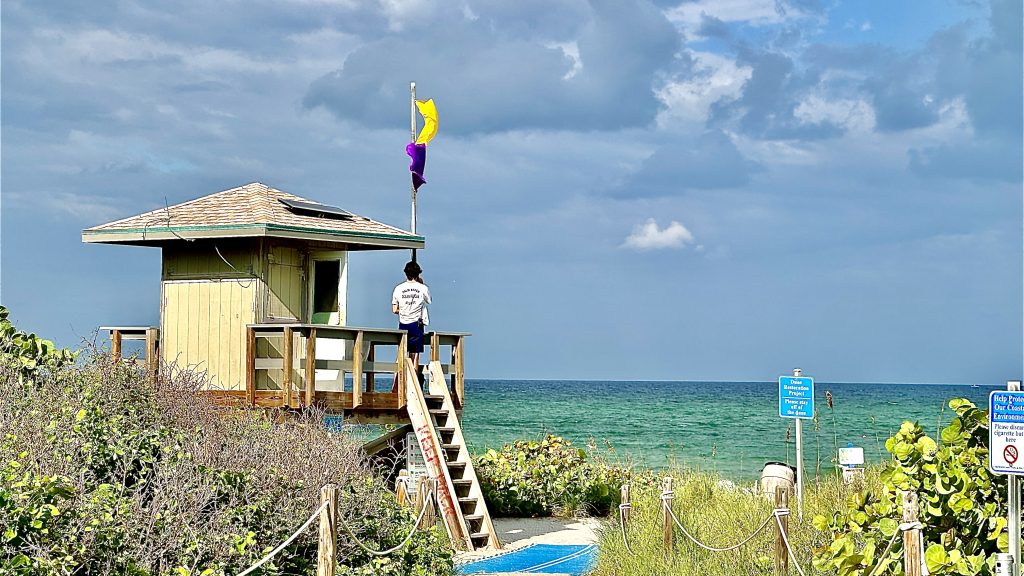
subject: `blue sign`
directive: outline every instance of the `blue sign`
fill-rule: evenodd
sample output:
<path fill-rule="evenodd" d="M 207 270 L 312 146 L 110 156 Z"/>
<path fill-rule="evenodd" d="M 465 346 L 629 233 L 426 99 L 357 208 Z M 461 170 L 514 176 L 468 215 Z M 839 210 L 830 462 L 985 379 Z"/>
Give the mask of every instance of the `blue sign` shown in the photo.
<path fill-rule="evenodd" d="M 780 417 L 787 418 L 814 419 L 814 387 L 813 378 L 807 377 L 788 377 L 784 376 L 779 378 L 779 409 Z"/>
<path fill-rule="evenodd" d="M 989 469 L 996 474 L 1024 475 L 1024 391 L 994 391 L 990 393 L 989 412 Z"/>

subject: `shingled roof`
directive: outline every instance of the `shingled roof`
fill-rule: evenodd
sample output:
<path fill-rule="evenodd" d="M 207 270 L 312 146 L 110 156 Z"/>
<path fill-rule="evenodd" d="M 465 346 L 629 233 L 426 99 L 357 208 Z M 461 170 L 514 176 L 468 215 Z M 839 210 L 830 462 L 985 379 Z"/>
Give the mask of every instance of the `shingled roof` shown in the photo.
<path fill-rule="evenodd" d="M 251 183 L 186 202 L 86 229 L 82 233 L 83 242 L 154 245 L 169 241 L 187 239 L 268 236 L 323 241 L 367 248 L 423 248 L 424 238 L 401 229 L 353 214 L 345 216 L 331 215 L 335 208 L 257 183 Z M 281 200 L 312 204 L 300 210 L 289 208 Z M 325 213 L 318 214 L 314 207 L 324 207 Z"/>

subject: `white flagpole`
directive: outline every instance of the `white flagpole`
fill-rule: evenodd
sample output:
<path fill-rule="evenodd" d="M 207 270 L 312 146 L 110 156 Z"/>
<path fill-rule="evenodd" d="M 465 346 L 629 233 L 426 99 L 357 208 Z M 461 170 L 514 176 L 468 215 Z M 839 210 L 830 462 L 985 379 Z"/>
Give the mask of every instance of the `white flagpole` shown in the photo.
<path fill-rule="evenodd" d="M 415 143 L 417 126 L 416 115 L 416 86 L 415 82 L 410 82 L 410 126 L 411 142 Z M 411 188 L 411 233 L 416 234 L 417 217 L 416 210 L 416 191 L 414 183 Z"/>

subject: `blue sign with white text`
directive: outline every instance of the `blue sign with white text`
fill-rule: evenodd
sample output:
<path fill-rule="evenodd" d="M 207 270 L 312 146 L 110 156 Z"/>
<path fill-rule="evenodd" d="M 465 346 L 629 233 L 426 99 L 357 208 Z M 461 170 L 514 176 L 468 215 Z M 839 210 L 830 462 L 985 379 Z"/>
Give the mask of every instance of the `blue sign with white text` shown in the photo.
<path fill-rule="evenodd" d="M 813 378 L 807 377 L 788 377 L 784 376 L 779 378 L 779 397 L 780 401 L 779 408 L 780 417 L 787 418 L 814 419 L 814 387 Z"/>

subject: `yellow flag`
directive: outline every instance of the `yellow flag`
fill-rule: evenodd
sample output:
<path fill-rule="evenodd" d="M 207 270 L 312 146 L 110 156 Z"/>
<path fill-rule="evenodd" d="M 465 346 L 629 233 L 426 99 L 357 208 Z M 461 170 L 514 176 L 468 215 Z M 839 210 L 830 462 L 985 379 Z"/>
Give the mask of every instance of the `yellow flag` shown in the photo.
<path fill-rule="evenodd" d="M 415 142 L 417 144 L 421 144 L 425 145 L 431 141 L 437 132 L 437 113 L 435 105 L 432 99 L 424 101 L 417 100 L 416 103 L 417 108 L 424 119 L 424 125 L 419 134 Z"/>

